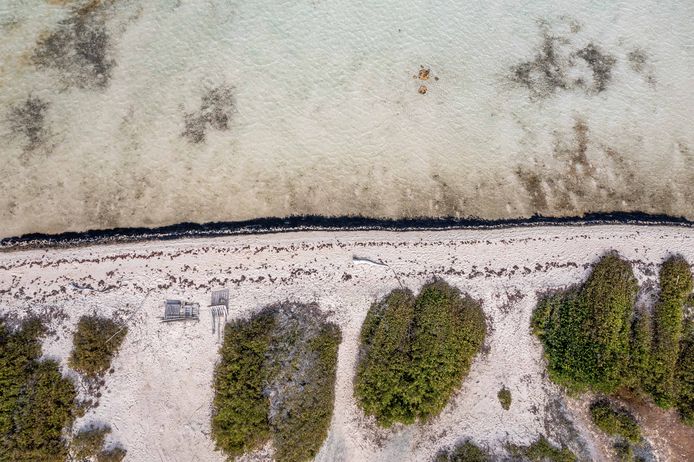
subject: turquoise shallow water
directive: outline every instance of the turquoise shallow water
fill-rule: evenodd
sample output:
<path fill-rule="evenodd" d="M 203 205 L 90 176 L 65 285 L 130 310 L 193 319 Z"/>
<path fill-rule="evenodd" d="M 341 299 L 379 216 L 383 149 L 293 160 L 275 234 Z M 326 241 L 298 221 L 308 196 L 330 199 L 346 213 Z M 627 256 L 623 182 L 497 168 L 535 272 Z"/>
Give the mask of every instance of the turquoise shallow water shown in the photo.
<path fill-rule="evenodd" d="M 31 232 L 54 232 L 307 214 L 388 217 L 476 216 L 490 219 L 533 215 L 575 215 L 590 211 L 636 210 L 694 217 L 692 186 L 694 149 L 694 39 L 691 35 L 694 6 L 691 2 L 511 2 L 358 2 L 304 1 L 281 4 L 276 2 L 180 1 L 27 2 L 16 0 L 0 4 L 0 139 L 0 238 Z"/>

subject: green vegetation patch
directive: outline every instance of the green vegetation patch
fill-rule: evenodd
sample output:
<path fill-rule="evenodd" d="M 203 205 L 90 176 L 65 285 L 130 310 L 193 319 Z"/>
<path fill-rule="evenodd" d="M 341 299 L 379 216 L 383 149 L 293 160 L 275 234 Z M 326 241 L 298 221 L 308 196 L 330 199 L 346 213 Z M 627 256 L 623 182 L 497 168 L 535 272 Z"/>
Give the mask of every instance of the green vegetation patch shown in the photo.
<path fill-rule="evenodd" d="M 613 254 L 608 254 L 599 261 L 585 284 L 580 288 L 553 295 L 541 301 L 533 316 L 532 327 L 544 344 L 550 377 L 554 381 L 575 392 L 591 389 L 608 393 L 614 391 L 621 383 L 628 369 L 631 323 L 633 307 L 638 287 L 630 264 Z"/>
<path fill-rule="evenodd" d="M 61 375 L 58 362 L 48 360 L 40 362 L 41 350 L 41 338 L 45 333 L 45 328 L 39 320 L 31 318 L 24 321 L 13 329 L 5 319 L 0 319 L 0 460 L 42 462 L 63 461 L 67 456 L 67 444 L 63 436 L 64 431 L 71 426 L 77 411 L 75 399 L 77 394 L 73 383 Z"/>
<path fill-rule="evenodd" d="M 499 391 L 497 395 L 499 401 L 501 405 L 504 410 L 509 410 L 512 402 L 512 396 L 510 390 L 503 386 Z"/>
<path fill-rule="evenodd" d="M 249 319 L 236 320 L 226 326 L 224 342 L 220 350 L 221 359 L 215 370 L 212 430 L 217 447 L 232 458 L 260 447 L 272 438 L 276 460 L 289 462 L 310 460 L 316 455 L 327 434 L 333 410 L 337 355 L 341 334 L 337 326 L 328 322 L 317 306 L 286 303 L 266 308 Z"/>
<path fill-rule="evenodd" d="M 573 393 L 589 389 L 610 394 L 621 386 L 650 394 L 658 405 L 664 408 L 677 407 L 685 423 L 694 424 L 694 329 L 691 319 L 686 319 L 685 310 L 692 299 L 693 279 L 688 262 L 681 256 L 671 257 L 663 263 L 660 273 L 660 294 L 652 314 L 644 307 L 633 310 L 637 287 L 630 265 L 612 253 L 601 258 L 583 287 L 548 296 L 539 302 L 532 319 L 533 332 L 543 341 L 550 378 Z"/>
<path fill-rule="evenodd" d="M 683 420 L 687 425 L 694 426 L 694 324 L 690 321 L 685 332 L 684 339 L 681 346 L 678 362 L 676 367 L 675 382 L 677 397 L 677 408 Z"/>
<path fill-rule="evenodd" d="M 69 361 L 69 366 L 89 378 L 94 379 L 106 372 L 110 367 L 112 361 L 127 334 L 127 327 L 121 323 L 108 318 L 92 315 L 80 317 L 73 340 L 73 349 Z"/>
<path fill-rule="evenodd" d="M 508 445 L 508 449 L 515 460 L 535 462 L 574 462 L 578 460 L 571 450 L 565 447 L 558 447 L 551 444 L 544 436 L 540 436 L 537 440 L 528 446 L 512 445 Z"/>
<path fill-rule="evenodd" d="M 493 459 L 489 452 L 468 440 L 456 445 L 452 448 L 438 452 L 434 460 L 436 462 L 491 462 Z"/>
<path fill-rule="evenodd" d="M 416 299 L 409 290 L 395 290 L 381 301 L 373 304 L 368 313 L 361 330 L 361 344 L 355 384 L 355 396 L 366 414 L 375 416 L 380 425 L 388 427 L 397 422 L 409 424 L 418 419 L 427 419 L 440 413 L 454 391 L 460 386 L 484 340 L 486 332 L 485 318 L 479 303 L 467 296 L 462 296 L 458 290 L 439 280 L 425 285 Z"/>
<path fill-rule="evenodd" d="M 591 404 L 590 409 L 591 418 L 594 424 L 604 432 L 611 436 L 620 436 L 632 442 L 639 442 L 641 438 L 641 431 L 635 418 L 624 408 L 615 405 L 606 399 L 598 399 Z"/>
<path fill-rule="evenodd" d="M 662 266 L 660 272 L 660 295 L 653 314 L 654 334 L 654 341 L 651 366 L 652 377 L 646 382 L 646 388 L 659 406 L 667 408 L 671 407 L 675 404 L 676 398 L 675 380 L 676 370 L 682 336 L 684 315 L 684 306 L 693 288 L 691 271 L 687 262 L 684 258 L 676 256 L 668 259 Z"/>
<path fill-rule="evenodd" d="M 90 460 L 95 460 L 98 462 L 121 462 L 125 457 L 127 451 L 118 446 L 107 448 L 105 446 L 105 438 L 112 430 L 107 424 L 106 426 L 90 426 L 79 431 L 72 439 L 70 443 L 70 448 L 71 460 L 77 461 Z"/>

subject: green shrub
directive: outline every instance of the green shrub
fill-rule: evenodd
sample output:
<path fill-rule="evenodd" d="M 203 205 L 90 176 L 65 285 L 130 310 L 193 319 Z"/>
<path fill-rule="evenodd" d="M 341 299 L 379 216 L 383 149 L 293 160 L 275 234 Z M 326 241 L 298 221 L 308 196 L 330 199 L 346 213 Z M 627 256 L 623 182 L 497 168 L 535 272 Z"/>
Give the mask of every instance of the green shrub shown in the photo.
<path fill-rule="evenodd" d="M 96 458 L 97 462 L 121 462 L 125 457 L 128 451 L 118 446 L 111 448 L 102 450 L 98 453 Z"/>
<path fill-rule="evenodd" d="M 631 462 L 635 461 L 634 451 L 632 446 L 629 442 L 624 440 L 616 441 L 613 447 L 615 454 L 616 458 L 618 462 Z"/>
<path fill-rule="evenodd" d="M 13 423 L 13 416 L 17 409 L 17 401 L 21 394 L 31 370 L 35 365 L 35 361 L 41 356 L 41 338 L 45 332 L 45 328 L 37 318 L 25 320 L 19 328 L 13 330 L 9 327 L 4 319 L 0 318 L 0 435 L 8 435 L 11 431 Z"/>
<path fill-rule="evenodd" d="M 373 304 L 362 327 L 360 355 L 355 382 L 355 396 L 366 414 L 375 416 L 380 425 L 388 427 L 397 422 L 408 424 L 418 419 L 427 419 L 440 413 L 454 391 L 460 386 L 484 340 L 486 328 L 484 315 L 479 304 L 442 281 L 435 281 L 424 286 L 416 298 L 407 290 L 394 290 L 383 301 Z"/>
<path fill-rule="evenodd" d="M 683 257 L 672 257 L 662 264 L 660 275 L 660 296 L 654 310 L 654 342 L 652 366 L 652 380 L 647 384 L 647 389 L 659 406 L 668 408 L 675 404 L 675 373 L 679 352 L 683 326 L 684 306 L 692 289 L 692 276 L 689 265 Z"/>
<path fill-rule="evenodd" d="M 628 373 L 625 377 L 625 385 L 634 389 L 645 388 L 651 379 L 652 371 L 652 353 L 653 333 L 651 317 L 646 310 L 641 310 L 636 316 L 633 323 L 629 359 L 629 368 Z"/>
<path fill-rule="evenodd" d="M 125 457 L 128 452 L 124 449 L 119 446 L 114 447 L 109 449 L 104 449 L 96 455 L 96 462 L 121 462 Z"/>
<path fill-rule="evenodd" d="M 289 391 L 285 392 L 286 396 L 277 417 L 271 420 L 276 459 L 280 461 L 301 461 L 312 460 L 317 454 L 328 433 L 333 409 L 338 348 L 341 340 L 340 328 L 333 324 L 325 324 L 318 335 L 308 341 L 308 355 L 313 358 L 308 361 L 312 366 L 308 368 L 300 381 L 304 387 L 295 386 Z"/>
<path fill-rule="evenodd" d="M 338 351 L 341 335 L 338 326 L 326 322 L 316 305 L 300 305 L 286 303 L 267 308 L 248 320 L 234 321 L 226 327 L 224 343 L 220 351 L 222 358 L 215 371 L 215 393 L 212 429 L 216 445 L 232 458 L 261 446 L 272 438 L 276 460 L 282 462 L 300 462 L 314 458 L 326 437 L 332 416 Z"/>
<path fill-rule="evenodd" d="M 589 278 L 581 288 L 550 296 L 540 301 L 532 319 L 532 328 L 544 344 L 550 378 L 574 393 L 589 389 L 610 393 L 621 385 L 628 370 L 630 336 L 632 312 L 638 287 L 630 264 L 613 254 L 607 254 L 598 262 Z"/>
<path fill-rule="evenodd" d="M 268 421 L 269 399 L 263 395 L 263 387 L 267 379 L 264 375 L 263 366 L 270 341 L 274 318 L 271 312 L 264 311 L 253 318 L 233 321 L 226 326 L 223 345 L 220 350 L 221 360 L 216 367 L 214 378 L 215 397 L 213 403 L 212 432 L 217 448 L 222 450 L 231 457 L 239 456 L 245 452 L 262 446 L 270 437 L 270 430 Z"/>
<path fill-rule="evenodd" d="M 11 329 L 5 320 L 0 319 L 0 423 L 2 430 L 0 437 L 0 460 L 23 462 L 44 462 L 63 461 L 67 455 L 67 445 L 62 436 L 64 431 L 70 427 L 75 416 L 75 405 L 76 393 L 73 383 L 61 375 L 58 362 L 48 360 L 40 362 L 41 348 L 40 338 L 46 331 L 37 319 L 27 319 L 16 329 Z"/>
<path fill-rule="evenodd" d="M 440 451 L 435 458 L 435 462 L 488 462 L 492 461 L 491 455 L 485 450 L 468 440 L 458 444 L 449 450 Z"/>
<path fill-rule="evenodd" d="M 520 460 L 534 462 L 574 462 L 578 459 L 569 449 L 564 447 L 560 448 L 553 445 L 542 435 L 537 440 L 530 445 L 526 446 L 512 445 L 508 446 L 509 451 L 516 460 Z"/>
<path fill-rule="evenodd" d="M 687 425 L 694 426 L 694 323 L 690 322 L 687 329 L 682 343 L 678 362 L 676 368 L 675 383 L 677 398 L 677 408 L 683 420 Z"/>
<path fill-rule="evenodd" d="M 512 402 L 512 398 L 511 393 L 506 387 L 502 387 L 499 391 L 497 395 L 499 401 L 501 405 L 504 410 L 509 410 Z"/>
<path fill-rule="evenodd" d="M 110 433 L 111 429 L 108 425 L 103 427 L 91 427 L 83 429 L 75 435 L 70 443 L 70 452 L 74 460 L 78 461 L 82 461 L 87 459 L 96 457 L 101 451 L 104 444 L 106 435 Z"/>
<path fill-rule="evenodd" d="M 94 315 L 80 317 L 73 340 L 73 349 L 69 361 L 69 366 L 87 377 L 93 379 L 101 375 L 109 369 L 112 361 L 127 333 L 127 329 L 124 325 L 109 318 L 101 317 Z"/>
<path fill-rule="evenodd" d="M 641 438 L 641 433 L 638 424 L 633 416 L 625 409 L 614 405 L 609 401 L 605 399 L 598 399 L 591 404 L 590 409 L 591 418 L 594 424 L 600 429 L 611 436 L 620 436 L 632 442 L 638 442 Z"/>

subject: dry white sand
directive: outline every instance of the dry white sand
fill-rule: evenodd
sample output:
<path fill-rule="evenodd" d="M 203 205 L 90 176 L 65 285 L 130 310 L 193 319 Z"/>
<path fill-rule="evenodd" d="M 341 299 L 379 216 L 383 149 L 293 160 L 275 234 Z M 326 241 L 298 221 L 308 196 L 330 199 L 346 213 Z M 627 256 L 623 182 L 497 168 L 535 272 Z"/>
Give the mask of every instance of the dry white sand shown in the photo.
<path fill-rule="evenodd" d="M 211 331 L 211 313 L 203 308 L 200 322 L 161 324 L 163 299 L 179 297 L 208 305 L 210 290 L 227 286 L 231 292 L 231 317 L 244 316 L 267 304 L 286 299 L 318 303 L 342 327 L 343 341 L 340 345 L 335 410 L 330 433 L 318 460 L 425 461 L 440 448 L 466 436 L 497 451 L 507 441 L 526 443 L 543 433 L 556 440 L 566 426 L 556 404 L 559 391 L 546 380 L 540 344 L 529 332 L 529 319 L 539 291 L 558 288 L 583 280 L 596 258 L 613 248 L 632 262 L 639 281 L 656 280 L 658 266 L 669 253 L 678 252 L 694 262 L 693 228 L 622 226 L 556 227 L 397 233 L 389 232 L 298 233 L 153 242 L 51 250 L 34 250 L 0 253 L 0 309 L 3 313 L 62 312 L 70 318 L 53 322 L 57 333 L 45 342 L 44 353 L 65 363 L 71 347 L 71 334 L 80 315 L 94 311 L 128 317 L 129 333 L 114 364 L 115 372 L 107 377 L 100 404 L 77 423 L 93 421 L 111 423 L 113 439 L 122 443 L 133 461 L 223 461 L 210 439 L 211 381 L 219 343 Z M 416 292 L 424 282 L 438 276 L 481 300 L 490 325 L 485 352 L 477 358 L 464 385 L 438 418 L 427 424 L 381 431 L 357 409 L 351 392 L 360 325 L 371 303 L 399 285 L 393 273 Z M 513 392 L 513 403 L 509 411 L 502 410 L 495 395 L 503 384 Z M 393 268 L 353 264 L 353 256 L 385 261 Z M 595 446 L 588 437 L 583 448 L 595 456 Z M 578 434 L 587 437 L 589 432 L 577 423 Z"/>

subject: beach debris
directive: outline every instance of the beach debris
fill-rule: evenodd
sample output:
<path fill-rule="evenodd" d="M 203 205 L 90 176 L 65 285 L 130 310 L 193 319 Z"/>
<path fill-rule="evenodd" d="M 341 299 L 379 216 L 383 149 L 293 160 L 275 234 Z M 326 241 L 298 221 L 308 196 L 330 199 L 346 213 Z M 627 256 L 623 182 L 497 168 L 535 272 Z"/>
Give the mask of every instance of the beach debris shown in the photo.
<path fill-rule="evenodd" d="M 186 320 L 199 320 L 199 304 L 191 302 L 178 300 L 169 300 L 167 299 L 164 304 L 165 308 L 164 315 L 162 318 L 162 322 L 166 322 Z"/>
<path fill-rule="evenodd" d="M 388 267 L 388 265 L 379 260 L 379 261 L 372 260 L 372 259 L 354 256 L 353 257 L 353 263 L 357 265 L 363 264 L 368 265 L 387 267 Z"/>
<path fill-rule="evenodd" d="M 418 90 L 418 93 L 423 95 L 427 93 L 428 90 L 426 86 L 425 85 L 421 85 Z"/>
<path fill-rule="evenodd" d="M 360 257 L 353 255 L 353 263 L 356 265 L 364 265 L 384 267 L 390 269 L 395 277 L 401 288 L 405 288 L 404 287 L 398 275 L 392 267 L 386 263 L 381 260 L 377 261 L 368 258 Z"/>

